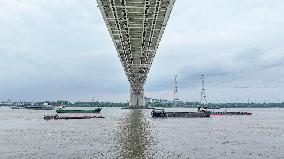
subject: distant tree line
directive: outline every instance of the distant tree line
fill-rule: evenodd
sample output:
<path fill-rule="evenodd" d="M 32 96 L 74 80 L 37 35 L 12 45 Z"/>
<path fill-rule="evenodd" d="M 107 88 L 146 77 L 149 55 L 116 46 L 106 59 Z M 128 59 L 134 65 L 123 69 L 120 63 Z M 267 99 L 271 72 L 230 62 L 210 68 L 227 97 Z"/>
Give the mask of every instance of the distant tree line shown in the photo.
<path fill-rule="evenodd" d="M 284 102 L 280 103 L 213 103 L 201 104 L 198 102 L 183 102 L 178 105 L 178 107 L 196 108 L 200 106 L 212 108 L 271 108 L 275 107 L 284 108 Z M 148 105 L 154 107 L 173 107 L 176 105 L 173 103 L 152 103 Z"/>
<path fill-rule="evenodd" d="M 275 107 L 284 108 L 284 102 L 280 103 L 211 103 L 203 104 L 203 105 L 198 102 L 180 102 L 176 103 L 170 102 L 163 103 L 165 102 L 155 102 L 151 103 L 146 103 L 147 106 L 152 107 L 177 107 L 196 108 L 202 106 L 212 108 L 271 108 Z M 11 103 L 4 102 L 0 103 L 0 107 L 1 106 L 22 105 L 23 107 L 27 103 L 30 105 L 41 105 L 44 103 L 48 103 L 49 105 L 58 106 L 77 107 L 125 107 L 129 105 L 128 103 L 102 102 L 97 101 L 91 102 L 78 102 L 72 103 L 68 101 L 56 101 L 52 102 L 50 101 L 46 101 L 44 102 L 34 102 L 36 103 L 29 102 L 9 102 Z"/>
<path fill-rule="evenodd" d="M 200 106 L 215 108 L 271 108 L 275 107 L 284 108 L 284 102 L 280 103 L 211 103 L 203 104 L 203 105 L 198 102 L 182 102 L 177 104 L 173 103 L 165 103 L 155 102 L 153 103 L 148 103 L 147 106 L 152 107 L 177 107 L 175 106 L 179 107 L 196 108 Z M 73 103 L 68 102 L 68 105 L 65 106 L 76 107 L 124 107 L 128 106 L 128 103 L 123 103 L 105 102 L 101 102 L 95 101 L 97 102 L 76 102 L 72 104 Z"/>
<path fill-rule="evenodd" d="M 211 107 L 213 106 L 223 108 L 271 108 L 275 107 L 284 108 L 284 102 L 280 103 L 209 103 L 205 105 L 207 106 L 211 106 Z"/>
<path fill-rule="evenodd" d="M 128 103 L 121 103 L 105 102 L 101 102 L 95 101 L 97 102 L 76 102 L 72 104 L 71 104 L 67 106 L 74 107 L 124 107 L 128 105 Z"/>

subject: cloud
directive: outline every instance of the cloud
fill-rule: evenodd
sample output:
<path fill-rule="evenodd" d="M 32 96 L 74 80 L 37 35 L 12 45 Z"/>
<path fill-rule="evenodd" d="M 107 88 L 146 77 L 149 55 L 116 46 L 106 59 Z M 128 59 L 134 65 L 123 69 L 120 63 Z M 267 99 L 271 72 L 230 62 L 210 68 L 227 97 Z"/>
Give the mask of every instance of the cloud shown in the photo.
<path fill-rule="evenodd" d="M 161 98 L 172 98 L 173 82 L 173 75 L 178 74 L 180 97 L 185 100 L 198 99 L 200 85 L 199 76 L 205 73 L 208 90 L 208 96 L 212 100 L 216 99 L 220 101 L 233 100 L 237 98 L 245 100 L 246 96 L 257 98 L 263 97 L 271 99 L 284 98 L 281 91 L 283 81 L 284 39 L 284 1 L 276 0 L 265 1 L 253 0 L 225 0 L 215 1 L 207 0 L 197 1 L 177 0 L 146 82 L 145 89 L 146 95 Z M 11 98 L 17 100 L 68 99 L 73 100 L 88 100 L 94 96 L 99 100 L 126 101 L 128 96 L 128 82 L 96 2 L 89 0 L 24 0 L 0 0 L 0 100 Z M 258 89 L 262 89 L 261 95 L 255 95 Z M 241 93 L 245 87 L 246 93 Z"/>

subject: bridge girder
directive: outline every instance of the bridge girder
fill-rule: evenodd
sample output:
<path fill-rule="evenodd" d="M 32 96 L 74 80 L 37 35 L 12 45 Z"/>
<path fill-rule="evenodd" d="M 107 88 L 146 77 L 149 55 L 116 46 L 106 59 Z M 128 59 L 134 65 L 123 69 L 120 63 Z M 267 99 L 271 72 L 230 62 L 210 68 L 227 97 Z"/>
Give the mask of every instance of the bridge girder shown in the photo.
<path fill-rule="evenodd" d="M 143 88 L 149 71 L 160 42 L 175 0 L 97 0 L 98 5 L 102 14 L 107 27 L 110 34 L 123 67 L 129 81 L 132 93 L 137 94 L 143 93 Z"/>

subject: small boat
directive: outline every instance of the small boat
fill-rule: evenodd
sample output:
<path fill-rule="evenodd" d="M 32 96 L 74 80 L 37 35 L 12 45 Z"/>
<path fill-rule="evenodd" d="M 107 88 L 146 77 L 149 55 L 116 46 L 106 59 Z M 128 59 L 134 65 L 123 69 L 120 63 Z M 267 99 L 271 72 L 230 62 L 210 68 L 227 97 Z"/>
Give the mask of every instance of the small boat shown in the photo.
<path fill-rule="evenodd" d="M 51 105 L 47 104 L 49 103 L 44 103 L 41 105 L 37 105 L 24 107 L 27 109 L 40 110 L 53 110 L 55 107 Z"/>
<path fill-rule="evenodd" d="M 100 113 L 100 112 L 102 108 L 98 108 L 91 110 L 82 110 L 70 109 L 66 109 L 60 108 L 55 110 L 57 111 L 55 112 L 60 113 Z"/>
<path fill-rule="evenodd" d="M 11 109 L 24 109 L 26 107 L 20 106 L 11 106 Z"/>
<path fill-rule="evenodd" d="M 210 109 L 220 109 L 220 107 L 216 107 L 212 106 L 214 107 L 205 107 L 203 108 Z"/>
<path fill-rule="evenodd" d="M 163 109 L 153 109 L 151 114 L 153 118 L 154 117 L 178 117 L 193 118 L 197 118 L 210 117 L 210 113 L 209 111 L 199 112 L 165 112 L 165 110 Z"/>
<path fill-rule="evenodd" d="M 154 109 L 154 107 L 142 106 L 127 106 L 125 107 L 120 108 L 122 109 Z"/>

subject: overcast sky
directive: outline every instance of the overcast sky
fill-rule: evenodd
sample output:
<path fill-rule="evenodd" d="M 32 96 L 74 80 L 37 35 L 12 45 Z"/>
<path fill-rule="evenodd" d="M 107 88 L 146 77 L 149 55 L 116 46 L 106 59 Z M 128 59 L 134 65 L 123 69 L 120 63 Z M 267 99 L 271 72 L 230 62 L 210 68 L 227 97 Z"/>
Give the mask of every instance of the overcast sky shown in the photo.
<path fill-rule="evenodd" d="M 178 74 L 179 98 L 188 101 L 199 101 L 201 85 L 199 78 L 202 73 L 206 77 L 206 91 L 209 102 L 238 102 L 255 101 L 284 101 L 284 0 L 176 0 L 176 2 L 158 50 L 145 85 L 145 95 L 150 97 L 159 98 L 173 99 L 173 91 L 174 85 L 173 80 L 174 74 Z M 90 101 L 94 96 L 96 100 L 105 101 L 119 101 L 124 102 L 128 100 L 129 87 L 127 79 L 124 73 L 113 44 L 95 0 L 0 0 L 0 100 L 28 100 L 32 101 L 45 100 L 53 100 Z"/>

